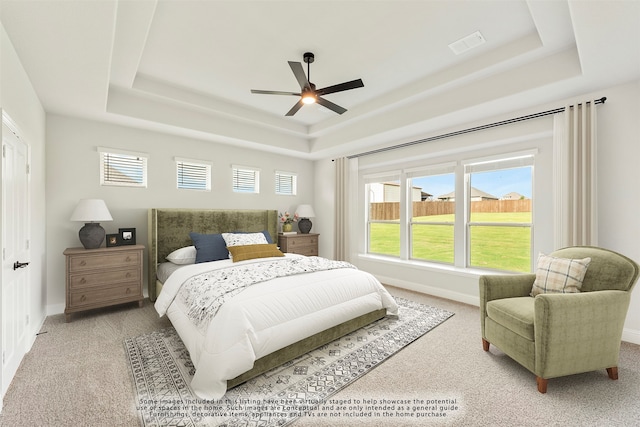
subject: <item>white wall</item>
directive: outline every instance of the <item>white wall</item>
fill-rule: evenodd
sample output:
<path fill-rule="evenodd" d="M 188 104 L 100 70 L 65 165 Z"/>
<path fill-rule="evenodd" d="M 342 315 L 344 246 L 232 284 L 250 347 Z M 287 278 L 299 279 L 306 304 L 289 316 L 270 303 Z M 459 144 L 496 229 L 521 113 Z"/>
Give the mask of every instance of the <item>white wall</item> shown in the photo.
<path fill-rule="evenodd" d="M 137 243 L 147 245 L 147 209 L 152 208 L 270 209 L 294 211 L 297 205 L 304 203 L 313 204 L 314 172 L 313 162 L 279 155 L 239 148 L 226 144 L 219 144 L 57 115 L 48 115 L 47 120 L 47 256 L 48 260 L 47 279 L 47 310 L 49 314 L 62 312 L 64 308 L 65 290 L 64 248 L 81 246 L 77 234 L 82 224 L 69 221 L 72 212 L 80 198 L 103 198 L 115 221 L 102 223 L 107 233 L 117 233 L 119 227 L 136 227 Z M 100 186 L 98 146 L 148 153 L 148 188 Z M 175 156 L 212 161 L 212 192 L 205 192 L 176 189 Z M 261 168 L 260 194 L 238 194 L 232 192 L 231 164 Z M 297 196 L 275 195 L 275 170 L 294 172 L 298 175 Z"/>
<path fill-rule="evenodd" d="M 30 249 L 29 280 L 30 286 L 28 291 L 30 323 L 28 327 L 31 343 L 45 319 L 45 304 L 46 300 L 45 285 L 46 266 L 45 227 L 46 220 L 45 199 L 45 112 L 13 47 L 3 27 L 0 23 L 0 108 L 18 128 L 21 138 L 27 142 L 30 148 L 31 168 L 30 180 L 31 186 L 30 209 Z"/>
<path fill-rule="evenodd" d="M 604 96 L 608 98 L 605 104 L 598 107 L 598 175 L 599 245 L 619 252 L 640 263 L 640 223 L 637 219 L 640 208 L 640 200 L 637 189 L 640 179 L 638 134 L 640 136 L 640 108 L 637 101 L 640 97 L 640 80 L 631 83 L 601 90 L 596 93 L 582 95 L 578 100 Z M 356 217 L 351 217 L 351 227 L 357 228 L 357 252 L 353 254 L 352 261 L 360 268 L 372 273 L 385 283 L 471 304 L 478 305 L 478 277 L 476 273 L 453 269 L 427 267 L 422 264 L 406 265 L 358 255 L 364 251 L 360 218 L 364 215 L 364 200 L 358 200 L 359 212 Z M 360 158 L 359 167 L 374 170 L 401 160 L 419 157 L 464 158 L 472 149 L 463 139 L 458 138 Z M 333 162 L 325 158 L 316 162 L 316 204 L 322 207 L 315 210 L 319 216 L 333 218 L 333 200 L 334 172 Z M 636 285 L 632 296 L 623 336 L 624 340 L 640 344 L 640 285 Z M 529 110 L 517 112 L 452 129 L 456 130 L 554 108 L 573 100 L 558 100 L 558 102 Z M 333 256 L 333 224 L 328 222 L 322 225 L 321 255 Z M 552 191 L 552 174 L 535 170 L 535 191 Z M 479 141 L 501 140 L 500 132 L 505 132 L 503 142 L 508 141 L 509 128 L 505 127 L 489 134 L 479 133 L 467 135 L 464 139 L 475 138 Z M 552 228 L 553 218 L 550 206 L 542 206 L 543 211 L 536 214 L 536 221 L 548 229 Z M 553 250 L 552 243 L 546 234 L 537 238 L 534 252 Z M 484 152 L 489 153 L 502 149 L 498 145 L 484 148 Z M 537 124 L 531 121 L 529 133 L 535 138 Z M 514 147 L 526 147 L 527 142 L 514 142 L 509 144 Z M 548 128 L 549 120 L 535 120 Z M 548 156 L 550 152 L 543 144 L 542 155 Z M 417 135 L 416 140 L 432 135 Z M 445 129 L 434 134 L 445 133 L 450 130 Z M 324 185 L 318 185 L 321 179 Z"/>

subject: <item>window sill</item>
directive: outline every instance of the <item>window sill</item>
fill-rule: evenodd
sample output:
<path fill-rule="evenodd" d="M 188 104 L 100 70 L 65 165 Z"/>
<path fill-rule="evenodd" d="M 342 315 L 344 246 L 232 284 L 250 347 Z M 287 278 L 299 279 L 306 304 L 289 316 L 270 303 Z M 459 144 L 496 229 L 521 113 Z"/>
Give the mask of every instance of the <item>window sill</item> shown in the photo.
<path fill-rule="evenodd" d="M 365 254 L 358 254 L 357 258 L 364 261 L 374 262 L 392 265 L 397 267 L 399 266 L 426 271 L 441 273 L 446 273 L 469 278 L 478 278 L 479 276 L 492 274 L 499 275 L 517 274 L 519 273 L 497 270 L 474 268 L 466 268 L 456 267 L 452 265 L 442 264 L 424 261 L 412 260 L 407 260 L 379 255 Z"/>

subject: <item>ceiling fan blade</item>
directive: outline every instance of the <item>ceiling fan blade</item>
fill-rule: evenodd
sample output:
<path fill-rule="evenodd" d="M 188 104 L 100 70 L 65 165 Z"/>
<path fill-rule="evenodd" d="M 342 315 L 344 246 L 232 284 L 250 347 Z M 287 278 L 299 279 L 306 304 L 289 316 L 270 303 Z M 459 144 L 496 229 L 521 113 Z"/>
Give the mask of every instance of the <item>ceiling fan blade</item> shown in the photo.
<path fill-rule="evenodd" d="M 339 114 L 342 114 L 347 111 L 346 109 L 338 105 L 318 96 L 316 100 L 317 103 Z"/>
<path fill-rule="evenodd" d="M 285 115 L 286 116 L 292 116 L 305 104 L 301 101 L 303 100 L 299 100 Z"/>
<path fill-rule="evenodd" d="M 331 86 L 316 90 L 316 94 L 320 96 L 328 94 L 357 88 L 364 87 L 364 85 L 361 79 L 351 81 Z"/>
<path fill-rule="evenodd" d="M 302 91 L 306 88 L 310 88 L 310 84 L 308 80 L 301 63 L 297 62 L 288 61 L 292 71 L 298 82 Z"/>
<path fill-rule="evenodd" d="M 282 95 L 286 95 L 301 96 L 301 93 L 297 93 L 280 91 L 257 90 L 256 90 L 251 90 L 251 93 L 256 94 L 261 94 Z"/>

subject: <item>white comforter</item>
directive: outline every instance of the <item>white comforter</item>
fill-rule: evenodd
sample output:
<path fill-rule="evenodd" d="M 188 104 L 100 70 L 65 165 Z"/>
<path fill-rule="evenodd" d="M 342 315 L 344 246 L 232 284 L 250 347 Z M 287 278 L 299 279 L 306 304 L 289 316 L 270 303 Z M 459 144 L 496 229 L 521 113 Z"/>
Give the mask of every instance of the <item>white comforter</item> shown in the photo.
<path fill-rule="evenodd" d="M 279 257 L 237 262 L 226 260 L 189 265 L 179 269 L 168 278 L 155 304 L 156 309 L 160 316 L 167 314 L 189 351 L 196 370 L 191 386 L 198 396 L 205 399 L 219 399 L 226 393 L 226 382 L 251 369 L 257 359 L 306 337 L 376 309 L 385 308 L 389 314 L 397 314 L 398 307 L 394 299 L 371 274 L 351 268 L 344 268 L 283 277 L 255 284 L 245 289 L 222 306 L 206 328 L 197 328 L 190 320 L 187 314 L 189 310 L 177 296 L 181 286 L 191 277 L 210 270 L 284 259 Z M 286 254 L 286 257 L 299 257 L 299 255 Z"/>

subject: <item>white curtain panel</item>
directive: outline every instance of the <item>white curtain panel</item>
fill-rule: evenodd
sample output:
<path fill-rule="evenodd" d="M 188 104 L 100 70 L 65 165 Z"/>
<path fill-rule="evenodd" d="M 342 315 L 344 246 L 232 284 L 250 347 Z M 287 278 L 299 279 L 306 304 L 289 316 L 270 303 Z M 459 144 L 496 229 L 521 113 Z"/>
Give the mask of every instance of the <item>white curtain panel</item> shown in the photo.
<path fill-rule="evenodd" d="M 594 99 L 590 101 L 573 105 L 567 105 L 564 112 L 554 116 L 554 145 L 555 149 L 554 162 L 555 206 L 556 219 L 554 228 L 555 236 L 555 248 L 579 245 L 598 245 L 597 227 L 597 209 L 596 162 L 597 158 L 596 147 L 596 105 Z"/>
<path fill-rule="evenodd" d="M 353 199 L 357 197 L 357 173 L 358 163 L 357 158 L 350 159 L 343 157 L 335 160 L 335 210 L 334 233 L 334 256 L 336 260 L 349 261 L 351 248 L 350 243 L 352 238 L 351 234 L 353 230 L 351 224 L 353 216 L 352 213 L 356 211 Z"/>

